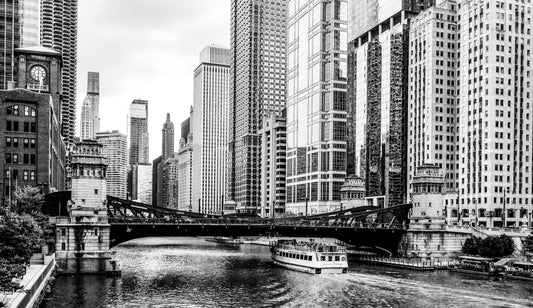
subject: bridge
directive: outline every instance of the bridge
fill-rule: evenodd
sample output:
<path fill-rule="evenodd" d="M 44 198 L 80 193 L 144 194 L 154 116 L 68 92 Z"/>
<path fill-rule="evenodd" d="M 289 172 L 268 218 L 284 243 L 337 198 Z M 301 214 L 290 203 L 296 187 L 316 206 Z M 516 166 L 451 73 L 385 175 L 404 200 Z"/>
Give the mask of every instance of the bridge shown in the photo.
<path fill-rule="evenodd" d="M 237 214 L 229 215 L 209 215 L 153 206 L 109 196 L 107 196 L 107 212 L 111 226 L 110 235 L 110 247 L 137 238 L 153 236 L 254 236 L 270 234 L 291 237 L 325 237 L 334 238 L 353 245 L 369 247 L 379 247 L 392 252 L 396 252 L 401 239 L 407 230 L 409 223 L 408 215 L 412 204 L 406 204 L 387 208 L 363 207 L 342 210 L 318 215 L 268 219 Z"/>

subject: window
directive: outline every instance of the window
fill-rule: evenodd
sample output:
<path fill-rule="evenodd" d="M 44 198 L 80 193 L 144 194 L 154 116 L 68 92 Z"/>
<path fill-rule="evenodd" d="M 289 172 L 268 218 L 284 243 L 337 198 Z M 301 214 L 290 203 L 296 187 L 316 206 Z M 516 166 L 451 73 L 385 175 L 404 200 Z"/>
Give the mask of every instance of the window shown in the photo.
<path fill-rule="evenodd" d="M 29 154 L 25 154 L 27 153 L 23 154 L 23 164 L 29 164 Z"/>
<path fill-rule="evenodd" d="M 15 137 L 11 140 L 13 141 L 13 145 L 11 146 L 15 147 L 18 147 L 18 139 L 19 138 Z"/>
<path fill-rule="evenodd" d="M 30 142 L 30 146 L 31 148 L 35 148 L 36 146 L 36 140 L 35 139 L 31 139 Z"/>
<path fill-rule="evenodd" d="M 63 228 L 61 230 L 61 235 L 64 236 L 66 235 L 66 230 L 67 229 Z"/>
<path fill-rule="evenodd" d="M 23 147 L 25 148 L 29 148 L 29 140 L 28 138 L 24 138 L 23 141 Z"/>
<path fill-rule="evenodd" d="M 8 121 L 10 120 L 6 121 L 6 130 L 8 131 L 12 131 L 12 121 Z"/>
<path fill-rule="evenodd" d="M 23 173 L 23 180 L 26 181 L 29 179 L 29 172 L 28 170 L 24 170 Z"/>
<path fill-rule="evenodd" d="M 6 153 L 5 156 L 5 163 L 11 163 L 11 155 L 10 153 Z"/>
<path fill-rule="evenodd" d="M 6 147 L 11 147 L 12 145 L 12 141 L 11 137 L 6 137 Z"/>
<path fill-rule="evenodd" d="M 65 250 L 66 246 L 65 248 L 65 243 L 61 243 L 61 250 Z"/>
<path fill-rule="evenodd" d="M 20 106 L 17 105 L 13 106 L 13 115 L 19 115 L 19 107 Z"/>
<path fill-rule="evenodd" d="M 30 171 L 30 180 L 33 181 L 35 180 L 35 171 Z"/>
<path fill-rule="evenodd" d="M 36 156 L 35 154 L 31 154 L 30 157 L 30 163 L 31 165 L 35 165 L 36 163 Z"/>
<path fill-rule="evenodd" d="M 12 158 L 12 162 L 15 164 L 18 164 L 18 154 L 13 154 Z"/>
<path fill-rule="evenodd" d="M 23 122 L 23 131 L 25 132 L 29 132 L 30 130 L 30 123 L 28 122 Z"/>
<path fill-rule="evenodd" d="M 31 122 L 30 127 L 30 131 L 32 132 L 36 132 L 36 124 L 35 122 Z"/>

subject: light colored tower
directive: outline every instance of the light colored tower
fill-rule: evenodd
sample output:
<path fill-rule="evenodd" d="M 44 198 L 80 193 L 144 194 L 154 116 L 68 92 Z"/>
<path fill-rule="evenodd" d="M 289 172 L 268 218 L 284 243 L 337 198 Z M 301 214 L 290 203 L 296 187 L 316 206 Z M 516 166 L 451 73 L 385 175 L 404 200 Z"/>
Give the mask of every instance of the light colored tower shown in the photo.
<path fill-rule="evenodd" d="M 346 94 L 347 69 L 346 64 L 347 29 L 347 0 L 335 0 L 333 1 L 320 1 L 319 5 L 314 1 L 301 1 L 298 7 L 295 1 L 289 2 L 288 11 L 287 68 L 287 202 L 286 211 L 298 214 L 314 214 L 332 211 L 340 207 L 341 194 L 340 189 L 344 182 L 346 167 Z"/>
<path fill-rule="evenodd" d="M 532 34 L 531 28 L 532 6 L 531 1 L 489 0 L 462 0 L 458 9 L 460 44 L 459 95 L 458 118 L 459 122 L 457 168 L 458 189 L 461 223 L 473 223 L 477 220 L 480 224 L 497 227 L 502 225 L 513 227 L 527 221 L 532 209 L 533 171 L 532 141 L 533 135 L 532 119 L 533 115 L 531 75 L 532 50 L 531 46 Z"/>
<path fill-rule="evenodd" d="M 457 15 L 456 13 L 457 5 L 455 1 L 446 1 L 441 4 L 425 10 L 411 20 L 409 34 L 409 68 L 408 73 L 409 83 L 408 106 L 408 191 L 407 202 L 412 201 L 413 185 L 413 180 L 418 167 L 427 164 L 435 165 L 443 173 L 445 184 L 443 194 L 445 200 L 440 211 L 444 213 L 444 207 L 448 216 L 448 221 L 457 221 L 456 160 L 456 148 L 458 132 L 457 109 L 458 104 L 457 95 L 459 61 L 457 52 L 459 47 Z"/>
<path fill-rule="evenodd" d="M 19 11 L 21 23 L 21 47 L 30 47 L 39 45 L 40 39 L 40 0 L 21 0 L 21 10 Z"/>
<path fill-rule="evenodd" d="M 226 199 L 236 202 L 238 212 L 255 212 L 258 208 L 260 200 L 260 165 L 261 141 L 258 133 L 262 126 L 262 118 L 272 113 L 280 114 L 285 105 L 285 84 L 286 30 L 286 16 L 287 0 L 231 0 L 230 82 L 228 159 L 227 188 Z"/>
<path fill-rule="evenodd" d="M 63 1 L 47 0 L 41 0 L 40 29 L 41 35 L 40 37 L 41 45 L 59 51 L 62 56 L 62 102 L 61 106 L 62 128 L 63 135 L 67 143 L 71 145 L 74 143 L 76 120 L 76 99 L 77 57 L 77 28 L 78 0 Z"/>
<path fill-rule="evenodd" d="M 99 72 L 88 72 L 87 95 L 83 102 L 81 116 L 81 133 L 80 135 L 82 140 L 95 140 L 95 134 L 99 132 L 100 123 L 99 110 Z"/>
<path fill-rule="evenodd" d="M 111 132 L 100 132 L 96 133 L 96 140 L 103 145 L 103 155 L 106 159 L 108 164 L 107 171 L 107 191 L 108 195 L 124 199 L 126 199 L 127 177 L 127 136 L 115 130 Z"/>
<path fill-rule="evenodd" d="M 222 213 L 223 200 L 225 192 L 226 167 L 227 159 L 227 136 L 230 70 L 229 65 L 229 49 L 213 46 L 206 46 L 202 52 L 200 58 L 200 64 L 194 72 L 194 115 L 190 125 L 194 137 L 192 146 L 194 152 L 192 164 L 193 169 L 192 188 L 193 211 L 202 213 L 217 214 Z"/>

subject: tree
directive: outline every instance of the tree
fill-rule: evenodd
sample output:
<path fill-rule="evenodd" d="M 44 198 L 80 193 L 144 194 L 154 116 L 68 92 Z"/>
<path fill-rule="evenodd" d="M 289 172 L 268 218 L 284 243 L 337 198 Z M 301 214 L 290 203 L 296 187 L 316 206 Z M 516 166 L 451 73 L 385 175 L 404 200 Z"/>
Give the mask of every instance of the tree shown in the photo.
<path fill-rule="evenodd" d="M 492 257 L 497 258 L 511 255 L 515 250 L 513 239 L 506 235 L 500 235 L 499 237 L 493 236 L 489 236 L 481 241 L 481 246 L 480 244 L 479 251 L 480 255 L 487 257 Z"/>
<path fill-rule="evenodd" d="M 482 238 L 473 236 L 471 237 L 466 239 L 462 247 L 462 252 L 469 255 L 478 255 L 479 253 L 479 249 L 481 241 L 481 239 Z"/>
<path fill-rule="evenodd" d="M 12 278 L 21 278 L 25 273 L 26 266 L 28 265 L 34 251 L 42 246 L 43 242 L 41 229 L 32 217 L 26 214 L 20 215 L 14 212 L 11 212 L 4 209 L 0 209 L 0 291 L 6 291 L 11 290 L 14 286 L 12 282 Z"/>
<path fill-rule="evenodd" d="M 38 216 L 42 215 L 42 204 L 44 200 L 44 195 L 40 193 L 40 189 L 37 187 L 26 186 L 22 187 L 17 187 L 13 194 L 12 202 L 8 202 L 11 207 L 11 210 L 16 212 L 19 214 L 28 214 L 34 216 Z"/>

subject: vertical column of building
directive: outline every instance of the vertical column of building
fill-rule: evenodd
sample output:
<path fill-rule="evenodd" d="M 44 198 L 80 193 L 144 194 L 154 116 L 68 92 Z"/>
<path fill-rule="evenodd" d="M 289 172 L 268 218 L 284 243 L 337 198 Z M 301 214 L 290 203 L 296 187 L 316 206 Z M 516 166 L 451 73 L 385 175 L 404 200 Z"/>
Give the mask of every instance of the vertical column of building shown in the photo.
<path fill-rule="evenodd" d="M 468 222 L 477 221 L 481 224 L 489 226 L 517 226 L 527 221 L 531 208 L 531 168 L 531 139 L 532 134 L 531 119 L 532 111 L 530 92 L 531 35 L 530 24 L 532 6 L 530 2 L 480 0 L 474 1 L 460 1 L 459 15 L 461 47 L 460 92 L 459 173 L 461 177 L 459 184 L 459 198 L 461 210 L 461 221 Z"/>
<path fill-rule="evenodd" d="M 286 1 L 280 0 L 249 0 L 243 1 L 231 0 L 231 48 L 230 115 L 230 139 L 228 143 L 229 150 L 228 193 L 229 200 L 235 201 L 239 212 L 251 212 L 256 211 L 259 205 L 260 185 L 260 162 L 261 144 L 258 132 L 261 126 L 262 117 L 272 112 L 279 113 L 285 104 L 285 81 Z"/>
<path fill-rule="evenodd" d="M 127 168 L 128 164 L 127 159 L 127 136 L 116 131 L 110 132 L 100 132 L 96 133 L 96 140 L 103 145 L 103 154 L 108 165 L 107 170 L 107 193 L 108 195 L 124 199 L 127 197 L 126 191 L 127 183 Z"/>
<path fill-rule="evenodd" d="M 441 169 L 445 181 L 444 202 L 449 222 L 457 223 L 456 163 L 457 125 L 456 111 L 458 98 L 457 79 L 458 62 L 457 51 L 459 44 L 457 29 L 456 1 L 446 1 L 441 4 L 431 8 L 421 13 L 411 21 L 409 40 L 409 78 L 408 135 L 408 170 L 409 174 L 408 189 L 408 201 L 410 201 L 413 190 L 412 183 L 418 167 L 427 164 L 432 164 Z"/>
<path fill-rule="evenodd" d="M 77 0 L 67 1 L 41 0 L 41 45 L 61 52 L 63 64 L 62 71 L 62 101 L 61 106 L 62 130 L 68 144 L 74 144 L 74 137 L 76 121 L 76 89 L 77 67 Z"/>
<path fill-rule="evenodd" d="M 298 213 L 319 213 L 333 210 L 340 206 L 340 188 L 344 182 L 346 166 L 346 85 L 347 76 L 346 59 L 347 35 L 347 1 L 337 0 L 333 1 L 303 1 L 298 4 L 291 0 L 288 5 L 287 88 L 287 212 Z"/>
<path fill-rule="evenodd" d="M 148 117 L 148 101 L 137 99 L 130 104 L 129 129 L 130 144 L 129 153 L 129 167 L 130 165 L 128 184 L 128 193 L 133 200 L 140 199 L 139 190 L 143 190 L 143 202 L 151 203 L 152 179 L 151 166 L 149 162 L 149 156 Z"/>
<path fill-rule="evenodd" d="M 190 117 L 181 124 L 181 134 L 179 150 L 177 153 L 178 163 L 177 169 L 178 169 L 177 181 L 178 191 L 177 193 L 178 197 L 178 210 L 192 211 L 192 191 L 191 187 L 192 177 L 192 165 L 193 147 L 192 149 L 193 136 L 191 130 L 191 120 L 193 117 L 193 108 L 191 108 Z"/>
<path fill-rule="evenodd" d="M 2 56 L 0 62 L 0 89 L 8 89 L 8 82 L 13 81 L 16 75 L 17 75 L 14 54 L 14 49 L 20 47 L 20 28 L 21 26 L 19 12 L 19 0 L 4 0 L 0 5 L 0 24 L 2 25 L 0 33 L 0 52 Z"/>
<path fill-rule="evenodd" d="M 95 140 L 95 134 L 99 132 L 100 123 L 99 110 L 99 72 L 88 72 L 87 87 L 87 94 L 82 104 L 80 136 L 82 140 Z"/>
<path fill-rule="evenodd" d="M 201 64 L 195 69 L 194 90 L 194 116 L 191 127 L 194 137 L 192 146 L 194 153 L 192 162 L 194 171 L 192 179 L 193 203 L 193 211 L 204 213 L 222 214 L 225 191 L 224 192 L 227 167 L 226 163 L 227 135 L 229 103 L 229 86 L 230 72 L 229 63 L 230 49 L 213 46 L 207 46 L 200 55 Z"/>

